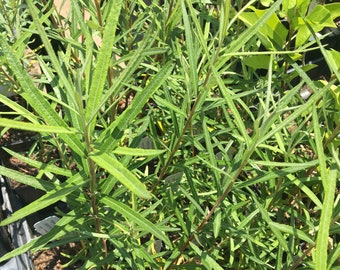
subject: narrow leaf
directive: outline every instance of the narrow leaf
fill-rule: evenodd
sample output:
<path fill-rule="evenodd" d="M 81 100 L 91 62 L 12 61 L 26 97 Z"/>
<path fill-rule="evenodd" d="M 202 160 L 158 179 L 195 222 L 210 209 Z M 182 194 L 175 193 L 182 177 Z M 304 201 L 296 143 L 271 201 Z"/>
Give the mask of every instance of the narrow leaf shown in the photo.
<path fill-rule="evenodd" d="M 207 253 L 199 249 L 194 243 L 190 242 L 190 247 L 199 255 L 200 259 L 205 267 L 208 269 L 223 270 L 223 268 Z"/>
<path fill-rule="evenodd" d="M 114 42 L 116 29 L 119 16 L 122 5 L 122 0 L 118 0 L 120 1 L 115 1 L 115 4 L 111 10 L 106 21 L 102 43 L 102 45 L 99 52 L 98 59 L 96 62 L 96 66 L 93 74 L 92 81 L 89 93 L 88 101 L 86 109 L 86 117 L 87 121 L 93 120 L 91 118 L 94 111 L 101 99 L 104 87 L 105 81 L 106 80 Z"/>
<path fill-rule="evenodd" d="M 327 182 L 328 188 L 325 187 L 325 192 L 320 221 L 316 244 L 315 269 L 325 270 L 327 269 L 328 249 L 328 245 L 329 231 L 331 222 L 334 203 L 334 198 L 336 190 L 336 186 L 337 178 L 338 171 L 334 165 L 330 170 L 327 178 Z M 322 182 L 326 185 L 326 179 Z"/>
<path fill-rule="evenodd" d="M 313 108 L 313 124 L 315 139 L 316 150 L 319 162 L 319 165 L 322 182 L 324 189 L 327 190 L 329 185 L 327 169 L 326 164 L 326 159 L 323 147 L 323 140 L 321 132 L 320 125 L 318 118 L 319 117 L 317 113 L 316 105 L 314 103 Z"/>
<path fill-rule="evenodd" d="M 252 193 L 252 199 L 253 199 L 261 214 L 263 219 L 268 225 L 270 229 L 273 233 L 282 247 L 287 253 L 289 257 L 290 261 L 292 258 L 292 253 L 290 249 L 288 247 L 287 242 L 284 236 L 283 236 L 278 228 L 272 224 L 272 221 L 270 217 L 268 212 L 267 212 L 256 198 L 256 196 L 253 192 L 249 190 L 250 193 Z"/>
<path fill-rule="evenodd" d="M 138 114 L 142 111 L 143 107 L 152 95 L 165 81 L 172 70 L 172 65 L 169 61 L 158 73 L 151 81 L 146 87 L 143 91 L 139 92 L 134 98 L 130 106 L 101 134 L 97 141 L 101 144 L 100 150 L 106 152 L 112 151 L 113 147 L 118 143 L 120 139 L 123 135 L 126 127 L 132 120 L 136 118 Z"/>
<path fill-rule="evenodd" d="M 11 155 L 28 164 L 36 168 L 42 169 L 52 173 L 65 176 L 70 177 L 72 176 L 72 172 L 69 170 L 50 164 L 46 164 L 32 159 L 19 154 L 7 148 L 3 147 L 4 150 Z"/>
<path fill-rule="evenodd" d="M 37 116 L 27 110 L 16 102 L 12 100 L 4 95 L 0 95 L 0 102 L 7 106 L 16 112 L 20 115 L 32 122 L 38 122 L 37 120 Z"/>
<path fill-rule="evenodd" d="M 89 157 L 94 161 L 101 167 L 106 170 L 116 178 L 131 191 L 138 196 L 146 199 L 151 198 L 151 194 L 147 190 L 145 186 L 140 182 L 138 178 L 116 159 L 106 153 L 101 154 L 93 154 Z"/>
<path fill-rule="evenodd" d="M 4 37 L 0 34 L 0 45 L 5 56 L 11 68 L 15 75 L 17 80 L 21 87 L 22 92 L 19 94 L 32 106 L 39 116 L 43 118 L 46 123 L 53 126 L 57 126 L 67 128 L 68 125 L 63 121 L 52 107 L 48 101 L 44 97 L 40 90 L 36 87 L 31 77 L 27 73 L 22 66 L 22 65 L 8 44 Z M 69 134 L 61 133 L 60 136 L 68 145 L 73 151 L 82 156 L 84 152 L 81 143 L 77 137 L 73 134 Z"/>
<path fill-rule="evenodd" d="M 217 238 L 219 235 L 221 227 L 222 216 L 222 212 L 220 208 L 217 208 L 216 212 L 215 210 L 215 215 L 213 223 L 213 233 L 215 238 Z"/>
<path fill-rule="evenodd" d="M 78 185 L 71 185 L 67 183 L 63 184 L 58 189 L 52 190 L 48 192 L 44 195 L 35 201 L 28 205 L 20 209 L 15 212 L 10 216 L 4 220 L 0 222 L 0 226 L 8 225 L 9 224 L 25 217 L 29 215 L 47 207 L 55 203 L 64 199 L 67 195 L 80 188 L 82 184 Z"/>
<path fill-rule="evenodd" d="M 178 107 L 167 100 L 164 99 L 160 97 L 155 95 L 153 98 L 157 104 L 175 112 L 181 115 L 182 116 L 186 117 L 188 115 Z"/>
<path fill-rule="evenodd" d="M 168 238 L 156 225 L 145 218 L 135 211 L 124 204 L 115 200 L 112 198 L 106 196 L 99 200 L 107 206 L 120 213 L 127 218 L 142 227 L 144 230 L 149 232 L 159 239 L 163 241 L 165 243 L 170 247 L 172 247 L 171 241 Z"/>
<path fill-rule="evenodd" d="M 198 48 L 194 46 L 194 39 L 193 30 L 190 24 L 189 17 L 186 11 L 186 7 L 183 0 L 182 2 L 181 0 L 182 6 L 181 4 L 182 10 L 183 18 L 185 34 L 185 41 L 187 49 L 186 50 L 188 54 L 189 66 L 190 70 L 189 71 L 189 80 L 191 89 L 189 90 L 195 95 L 196 95 L 198 86 L 197 55 L 196 57 Z M 196 15 L 192 14 L 191 13 L 192 17 Z M 191 3 L 188 4 L 191 5 Z"/>
<path fill-rule="evenodd" d="M 18 182 L 33 187 L 33 188 L 45 191 L 49 191 L 55 188 L 57 186 L 51 182 L 44 180 L 39 179 L 39 180 L 32 176 L 23 173 L 16 170 L 10 169 L 3 166 L 0 166 L 0 174 L 7 177 L 11 179 L 15 179 Z"/>
<path fill-rule="evenodd" d="M 156 156 L 161 154 L 165 152 L 165 150 L 148 149 L 136 148 L 121 147 L 117 147 L 113 152 L 115 154 L 123 155 L 136 156 Z"/>
<path fill-rule="evenodd" d="M 314 243 L 314 240 L 308 235 L 304 232 L 292 226 L 287 225 L 274 222 L 271 222 L 270 225 L 271 226 L 276 228 L 282 232 L 292 234 L 290 235 L 295 235 L 300 239 L 307 242 L 307 243 L 312 244 Z"/>
<path fill-rule="evenodd" d="M 260 30 L 267 22 L 273 15 L 276 11 L 280 7 L 282 0 L 279 0 L 274 3 L 259 20 L 245 31 L 240 34 L 238 38 L 232 41 L 226 51 L 226 53 L 224 57 L 220 57 L 216 66 L 215 67 L 218 71 L 221 67 L 225 66 L 226 61 L 227 61 L 239 50 L 255 35 L 260 31 Z"/>
<path fill-rule="evenodd" d="M 65 235 L 70 235 L 70 231 L 65 229 L 75 218 L 75 214 L 73 210 L 67 214 L 68 215 L 62 217 L 52 229 L 51 231 L 44 235 L 36 238 L 14 250 L 7 253 L 3 256 L 0 259 L 0 263 L 7 260 L 19 255 L 23 253 L 28 251 L 33 252 L 37 250 L 41 249 L 46 246 L 47 243 L 56 239 L 59 239 L 66 236 Z M 84 221 L 77 218 L 77 225 L 79 221 Z"/>
<path fill-rule="evenodd" d="M 0 126 L 3 127 L 13 128 L 15 129 L 32 131 L 37 132 L 47 133 L 68 134 L 72 134 L 76 133 L 76 129 L 67 128 L 56 126 L 44 125 L 31 123 L 22 121 L 18 121 L 4 118 L 0 118 Z"/>

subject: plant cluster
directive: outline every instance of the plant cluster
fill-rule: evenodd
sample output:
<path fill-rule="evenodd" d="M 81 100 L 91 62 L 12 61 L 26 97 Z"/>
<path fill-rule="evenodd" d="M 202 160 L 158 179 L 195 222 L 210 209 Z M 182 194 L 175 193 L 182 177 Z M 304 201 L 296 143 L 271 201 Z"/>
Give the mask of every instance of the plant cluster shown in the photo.
<path fill-rule="evenodd" d="M 70 1 L 71 10 L 64 18 L 51 2 L 15 1 L 2 1 L 0 47 L 1 75 L 12 92 L 23 98 L 28 106 L 19 104 L 5 95 L 0 95 L 0 102 L 12 109 L 11 116 L 1 113 L 2 134 L 10 128 L 39 132 L 39 143 L 33 145 L 30 153 L 39 152 L 41 148 L 56 149 L 59 158 L 47 163 L 6 150 L 39 170 L 38 176 L 34 177 L 0 166 L 1 174 L 47 192 L 41 198 L 16 212 L 0 224 L 5 226 L 62 200 L 69 207 L 69 212 L 56 211 L 61 218 L 52 230 L 2 257 L 2 261 L 26 251 L 32 252 L 72 242 L 82 243 L 79 252 L 68 264 L 83 262 L 83 269 L 175 269 L 179 268 L 236 269 L 328 269 L 340 263 L 339 226 L 340 206 L 339 202 L 340 52 L 322 43 L 334 32 L 321 34 L 324 29 L 335 29 L 340 7 L 339 3 L 324 4 L 301 0 L 255 1 L 192 1 L 186 0 Z M 39 39 L 42 45 L 32 49 L 41 69 L 40 78 L 32 77 L 26 70 L 24 51 Z M 327 72 L 305 61 L 308 54 L 317 51 L 326 64 Z M 311 70 L 318 71 L 318 78 L 311 75 Z"/>

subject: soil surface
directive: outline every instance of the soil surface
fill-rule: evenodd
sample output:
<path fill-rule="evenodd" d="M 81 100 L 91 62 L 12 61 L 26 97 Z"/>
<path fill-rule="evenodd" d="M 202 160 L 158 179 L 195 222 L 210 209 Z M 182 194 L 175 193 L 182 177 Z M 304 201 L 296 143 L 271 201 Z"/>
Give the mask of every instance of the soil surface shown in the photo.
<path fill-rule="evenodd" d="M 32 259 L 34 264 L 35 270 L 46 270 L 73 269 L 77 269 L 77 266 L 75 265 L 71 267 L 63 267 L 64 264 L 68 263 L 77 252 L 77 245 L 73 243 L 60 247 L 57 247 L 53 249 L 44 250 L 44 251 L 37 252 L 32 255 Z"/>

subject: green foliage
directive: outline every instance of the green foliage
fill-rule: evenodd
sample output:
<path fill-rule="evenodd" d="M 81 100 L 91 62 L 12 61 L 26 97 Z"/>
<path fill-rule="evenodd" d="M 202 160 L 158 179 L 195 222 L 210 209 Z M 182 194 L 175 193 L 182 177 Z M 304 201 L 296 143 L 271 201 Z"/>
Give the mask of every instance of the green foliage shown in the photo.
<path fill-rule="evenodd" d="M 0 18 L 3 23 L 0 36 L 1 76 L 8 78 L 11 87 L 29 105 L 29 109 L 1 94 L 0 100 L 14 111 L 10 119 L 3 111 L 0 120 L 2 134 L 9 128 L 31 130 L 39 133 L 40 142 L 30 150 L 32 158 L 5 149 L 8 153 L 39 169 L 39 175 L 35 177 L 0 166 L 1 174 L 46 192 L 44 196 L 21 209 L 0 223 L 4 226 L 63 200 L 70 209 L 67 213 L 58 212 L 61 218 L 52 230 L 2 257 L 1 262 L 23 252 L 50 248 L 71 242 L 79 242 L 81 247 L 76 257 L 70 263 L 82 263 L 82 269 L 292 269 L 302 268 L 329 269 L 339 265 L 339 152 L 339 51 L 324 49 L 316 33 L 325 27 L 334 26 L 333 19 L 338 16 L 338 4 L 317 5 L 310 9 L 310 1 L 251 1 L 244 6 L 241 1 L 166 1 L 161 5 L 156 1 L 103 1 L 102 6 L 96 1 L 72 1 L 69 17 L 63 17 L 53 8 L 39 10 L 33 0 L 27 0 L 28 10 L 22 11 L 19 1 L 10 1 Z M 329 80 L 315 81 L 305 73 L 311 66 L 301 67 L 297 62 L 309 50 L 320 50 L 333 74 Z M 42 73 L 40 78 L 31 77 L 23 63 L 24 50 L 33 34 L 39 34 L 48 55 L 36 54 Z M 44 148 L 57 150 L 59 158 L 47 164 L 32 157 Z M 305 101 L 300 95 L 301 87 L 307 87 L 314 93 Z M 13 20 L 7 20 L 5 14 L 16 14 L 16 34 L 12 33 Z M 50 39 L 59 41 L 64 49 L 55 52 Z M 299 83 L 293 84 L 292 77 L 301 79 Z M 282 17 L 288 20 L 287 29 L 282 22 Z M 266 74 L 257 73 L 257 69 L 265 69 Z M 84 10 L 91 16 L 84 20 Z M 54 24 L 49 22 L 51 16 L 56 19 Z M 293 75 L 286 72 L 290 69 L 294 69 Z"/>

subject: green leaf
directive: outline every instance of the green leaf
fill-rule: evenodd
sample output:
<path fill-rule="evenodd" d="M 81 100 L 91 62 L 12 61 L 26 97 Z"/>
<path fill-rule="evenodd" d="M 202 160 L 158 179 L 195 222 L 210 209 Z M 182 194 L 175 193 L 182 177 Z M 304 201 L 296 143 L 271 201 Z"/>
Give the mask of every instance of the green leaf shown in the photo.
<path fill-rule="evenodd" d="M 191 203 L 191 205 L 197 209 L 197 211 L 199 211 L 204 217 L 205 213 L 200 204 L 196 201 L 194 197 L 189 194 L 186 190 L 180 187 L 179 188 L 179 189 L 184 195 Z"/>
<path fill-rule="evenodd" d="M 131 191 L 139 197 L 147 199 L 151 198 L 151 194 L 147 190 L 145 186 L 141 183 L 137 177 L 122 164 L 116 159 L 106 153 L 95 153 L 90 155 L 90 158 L 94 161 L 101 167 L 106 170 L 116 178 L 123 184 Z"/>
<path fill-rule="evenodd" d="M 221 93 L 229 107 L 234 117 L 234 121 L 236 126 L 242 137 L 246 142 L 247 146 L 249 146 L 250 142 L 251 141 L 246 129 L 245 124 L 240 114 L 240 112 L 235 103 L 233 99 L 234 94 L 231 90 L 226 87 L 223 81 L 215 68 L 212 68 L 213 74 L 220 88 Z"/>
<path fill-rule="evenodd" d="M 127 66 L 126 66 L 116 79 L 114 77 L 113 86 L 105 92 L 102 96 L 101 102 L 98 105 L 94 110 L 94 113 L 92 117 L 95 117 L 97 111 L 99 111 L 112 97 L 118 93 L 122 92 L 124 86 L 133 76 L 137 69 L 140 65 L 144 57 L 148 55 L 149 50 L 154 48 L 148 48 L 154 41 L 154 37 L 152 36 L 153 32 L 153 28 L 154 27 L 150 26 L 142 41 L 139 45 L 136 51 L 129 53 L 128 55 L 121 58 L 115 63 L 117 65 L 128 62 Z M 163 53 L 167 50 L 163 51 Z"/>
<path fill-rule="evenodd" d="M 331 14 L 328 9 L 321 5 L 317 5 L 306 17 L 307 18 L 301 17 L 297 17 L 293 18 L 293 28 L 297 30 L 296 41 L 295 47 L 297 48 L 305 43 L 312 35 L 312 34 L 307 25 L 308 23 L 314 32 L 320 32 L 323 28 L 328 27 L 337 28 L 333 21 Z"/>
<path fill-rule="evenodd" d="M 185 41 L 187 49 L 186 50 L 188 54 L 189 74 L 190 89 L 187 90 L 195 94 L 197 93 L 198 83 L 197 57 L 197 50 L 199 50 L 200 49 L 195 46 L 194 45 L 194 37 L 193 32 L 186 9 L 185 2 L 181 1 L 182 12 L 184 25 L 185 35 Z M 191 5 L 191 2 L 188 4 Z"/>
<path fill-rule="evenodd" d="M 330 169 L 327 175 L 327 179 L 323 179 L 325 193 L 322 208 L 321 216 L 319 224 L 319 229 L 316 242 L 315 269 L 325 270 L 327 269 L 328 251 L 328 242 L 330 225 L 332 221 L 332 215 L 334 204 L 334 199 L 336 191 L 336 184 L 339 170 L 338 172 L 337 167 L 333 165 Z M 337 150 L 333 152 L 338 152 Z"/>
<path fill-rule="evenodd" d="M 165 150 L 146 149 L 138 148 L 119 147 L 112 151 L 114 152 L 112 153 L 121 155 L 140 156 L 156 156 L 161 154 L 165 152 Z"/>
<path fill-rule="evenodd" d="M 336 73 L 335 74 L 340 72 L 340 52 L 332 49 L 330 50 L 325 50 L 326 56 L 326 61 L 328 62 L 329 68 L 331 68 L 332 73 Z M 337 87 L 333 86 L 331 87 L 331 91 L 337 92 L 338 94 L 338 103 L 340 106 L 339 94 L 340 90 L 340 86 Z M 336 90 L 334 91 L 334 89 L 338 89 Z"/>
<path fill-rule="evenodd" d="M 36 238 L 14 250 L 7 253 L 3 256 L 0 258 L 0 262 L 2 262 L 28 251 L 33 252 L 39 249 L 42 249 L 49 242 L 55 239 L 59 239 L 64 236 L 70 233 L 70 231 L 66 230 L 65 231 L 65 226 L 68 226 L 75 219 L 74 212 L 75 211 L 72 211 L 65 216 L 64 216 L 57 222 L 56 226 L 53 227 L 51 231 L 44 235 Z M 79 218 L 78 219 L 78 221 L 82 221 Z"/>
<path fill-rule="evenodd" d="M 107 206 L 120 213 L 129 220 L 132 221 L 140 226 L 144 230 L 148 232 L 149 232 L 156 237 L 161 240 L 171 248 L 172 244 L 168 237 L 153 223 L 148 220 L 135 211 L 124 204 L 115 200 L 112 198 L 106 196 L 102 198 L 101 197 L 100 201 Z"/>
<path fill-rule="evenodd" d="M 310 5 L 310 1 L 300 0 L 283 0 L 282 3 L 283 11 L 284 11 L 286 15 L 288 20 L 291 22 L 298 17 L 298 14 L 300 14 L 304 17 Z M 294 24 L 292 24 L 293 26 L 294 29 Z"/>
<path fill-rule="evenodd" d="M 308 235 L 304 232 L 292 226 L 287 225 L 274 222 L 271 222 L 270 225 L 271 226 L 276 228 L 280 230 L 281 232 L 288 233 L 295 236 L 304 241 L 310 244 L 312 244 L 314 243 L 314 239 L 310 236 Z"/>
<path fill-rule="evenodd" d="M 221 227 L 222 216 L 222 212 L 220 208 L 217 208 L 216 212 L 215 210 L 215 215 L 213 223 L 213 233 L 215 238 L 217 238 L 219 236 Z"/>
<path fill-rule="evenodd" d="M 61 184 L 53 189 L 49 191 L 44 195 L 35 201 L 13 213 L 13 214 L 4 220 L 0 222 L 0 226 L 4 226 L 23 218 L 29 215 L 47 207 L 55 203 L 64 199 L 68 195 L 74 191 L 81 188 L 81 186 L 85 183 L 82 178 L 79 174 L 67 179 L 67 182 Z"/>
<path fill-rule="evenodd" d="M 317 112 L 316 106 L 314 103 L 313 108 L 313 123 L 315 142 L 316 148 L 316 152 L 318 157 L 319 163 L 319 169 L 321 176 L 322 182 L 324 189 L 328 189 L 328 177 L 326 161 L 326 156 L 323 147 L 323 136 L 320 129 L 320 125 Z"/>
<path fill-rule="evenodd" d="M 94 111 L 100 102 L 104 88 L 105 82 L 107 76 L 114 43 L 117 24 L 122 6 L 122 0 L 118 0 L 120 1 L 115 1 L 115 4 L 111 10 L 106 21 L 102 43 L 99 53 L 98 58 L 95 64 L 95 69 L 93 73 L 93 77 L 91 79 L 91 85 L 87 101 L 86 110 L 86 119 L 88 123 L 92 121 L 90 130 L 91 132 L 95 124 L 95 117 L 93 120 L 92 115 L 97 112 Z"/>
<path fill-rule="evenodd" d="M 65 55 L 62 51 L 56 52 L 54 49 L 50 41 L 50 36 L 47 35 L 44 25 L 43 17 L 41 17 L 41 13 L 35 5 L 32 0 L 28 0 L 27 3 L 30 13 L 33 19 L 34 25 L 40 37 L 47 52 L 50 61 L 54 71 L 55 72 L 51 73 L 51 68 L 47 69 L 50 77 L 49 80 L 54 80 L 58 81 L 58 86 L 62 88 L 61 95 L 64 102 L 68 103 L 69 106 L 73 106 L 76 112 L 82 112 L 82 103 L 77 101 L 77 94 L 74 83 L 70 77 L 70 75 L 67 71 L 67 68 L 72 68 L 69 66 L 70 58 L 70 54 Z M 82 124 L 82 116 L 78 113 L 69 113 L 68 110 L 64 110 L 68 116 L 72 123 L 73 127 L 83 130 L 84 128 Z M 34 107 L 34 101 L 30 100 L 29 104 Z M 72 149 L 73 144 L 69 144 L 72 150 L 77 152 L 76 148 Z M 43 112 L 38 113 L 45 119 Z M 25 92 L 28 98 L 30 93 Z M 54 9 L 50 9 L 49 12 L 52 13 Z M 43 67 L 42 62 L 44 61 L 40 61 L 40 65 Z M 57 40 L 61 35 L 55 37 Z M 56 75 L 52 74 L 56 72 Z M 24 96 L 25 100 L 27 98 Z"/>
<path fill-rule="evenodd" d="M 307 16 L 306 19 L 308 19 L 311 23 L 312 27 L 315 32 L 317 32 L 321 30 L 326 27 L 329 27 L 336 28 L 336 26 L 331 15 L 331 14 L 328 9 L 321 5 L 317 5 Z"/>
<path fill-rule="evenodd" d="M 225 65 L 228 60 L 250 40 L 254 35 L 258 34 L 260 30 L 273 15 L 277 9 L 279 9 L 282 0 L 277 0 L 263 15 L 263 16 L 254 23 L 253 24 L 249 22 L 250 27 L 241 33 L 238 38 L 232 41 L 228 47 L 225 53 L 226 56 L 222 57 L 221 58 L 220 56 L 215 65 L 216 70 L 218 70 Z M 239 14 L 241 20 L 243 20 L 242 15 L 243 13 Z"/>
<path fill-rule="evenodd" d="M 272 58 L 268 55 L 257 55 L 255 56 L 250 56 L 244 59 L 244 63 L 248 66 L 249 66 L 255 69 L 268 69 L 271 59 Z"/>
<path fill-rule="evenodd" d="M 157 104 L 158 105 L 164 107 L 173 111 L 177 113 L 182 116 L 186 117 L 188 115 L 185 112 L 178 107 L 167 100 L 160 97 L 156 95 L 153 98 Z"/>
<path fill-rule="evenodd" d="M 33 166 L 36 168 L 60 175 L 70 177 L 72 176 L 72 172 L 70 170 L 64 169 L 54 165 L 50 164 L 46 164 L 30 158 L 28 158 L 13 151 L 7 148 L 3 147 L 4 150 L 12 156 L 28 164 L 29 165 Z M 11 177 L 11 178 L 16 179 L 16 178 Z"/>
<path fill-rule="evenodd" d="M 38 114 L 48 125 L 53 126 L 57 126 L 61 128 L 67 128 L 68 126 L 59 116 L 51 105 L 44 97 L 40 90 L 36 87 L 32 79 L 27 73 L 22 66 L 22 65 L 15 54 L 9 46 L 6 41 L 4 37 L 0 34 L 0 45 L 5 56 L 10 66 L 15 75 L 18 82 L 21 86 L 21 90 L 20 94 L 34 109 Z M 83 147 L 79 139 L 74 134 L 66 133 L 61 133 L 60 136 L 68 145 L 73 151 L 82 156 L 84 152 Z M 29 3 L 30 1 L 26 2 Z"/>
<path fill-rule="evenodd" d="M 31 131 L 45 133 L 69 134 L 73 134 L 76 133 L 76 129 L 66 128 L 57 126 L 43 125 L 25 122 L 23 121 L 18 121 L 4 118 L 0 118 L 0 126 L 3 127 L 13 128 L 15 129 Z"/>
<path fill-rule="evenodd" d="M 291 260 L 292 256 L 292 252 L 291 251 L 288 247 L 287 242 L 284 236 L 283 236 L 278 228 L 272 224 L 272 221 L 270 217 L 268 212 L 267 212 L 256 198 L 256 196 L 252 191 L 248 190 L 251 194 L 252 192 L 252 198 L 254 201 L 258 209 L 259 209 L 263 219 L 268 225 L 270 229 L 273 233 L 278 241 L 282 247 L 287 253 L 290 260 Z"/>
<path fill-rule="evenodd" d="M 335 87 L 334 85 L 334 87 L 330 87 L 330 91 L 334 99 L 336 107 L 339 111 L 340 113 L 340 86 Z"/>
<path fill-rule="evenodd" d="M 297 29 L 298 27 L 298 33 L 297 31 L 296 38 L 295 47 L 297 48 L 304 44 L 308 39 L 311 35 L 311 34 L 308 29 L 308 27 L 304 24 L 298 24 Z"/>
<path fill-rule="evenodd" d="M 282 3 L 282 8 L 285 13 L 287 16 L 287 17 L 291 19 L 293 14 L 294 14 L 294 12 L 296 8 L 296 0 L 283 0 Z"/>
<path fill-rule="evenodd" d="M 261 27 L 257 33 L 261 39 L 264 45 L 268 49 L 278 49 L 283 47 L 286 41 L 286 38 L 288 34 L 288 31 L 281 22 L 275 13 L 272 13 L 270 17 L 266 20 L 265 24 Z M 260 20 L 261 20 L 268 11 L 268 9 L 264 10 L 260 10 L 250 6 L 250 8 L 255 12 L 245 12 L 240 15 L 240 19 L 249 26 L 253 26 Z"/>
<path fill-rule="evenodd" d="M 169 75 L 173 67 L 170 61 L 163 66 L 163 67 L 151 81 L 146 87 L 143 91 L 137 93 L 133 100 L 131 104 L 111 125 L 102 133 L 98 139 L 98 143 L 101 151 L 108 152 L 112 151 L 113 149 L 118 143 L 123 134 L 126 127 L 129 123 L 136 118 L 143 108 L 145 104 L 156 90 L 162 85 Z"/>
<path fill-rule="evenodd" d="M 334 20 L 339 17 L 340 17 L 340 3 L 332 3 L 328 4 L 322 6 L 327 9 L 330 13 L 333 20 Z"/>
<path fill-rule="evenodd" d="M 261 4 L 266 7 L 269 7 L 270 5 L 273 1 L 274 0 L 260 0 Z"/>
<path fill-rule="evenodd" d="M 331 255 L 330 258 L 329 263 L 327 269 L 328 270 L 334 269 L 333 270 L 336 268 L 332 265 L 337 261 L 338 261 L 338 260 L 340 256 L 340 245 L 338 244 L 334 249 L 334 250 Z"/>
<path fill-rule="evenodd" d="M 0 102 L 7 106 L 16 112 L 20 115 L 24 117 L 29 120 L 29 121 L 34 123 L 38 123 L 37 116 L 30 112 L 26 109 L 17 103 L 18 102 L 13 101 L 9 98 L 1 94 L 0 95 Z"/>
<path fill-rule="evenodd" d="M 11 179 L 14 179 L 18 182 L 33 187 L 33 188 L 45 191 L 49 191 L 55 188 L 55 184 L 52 183 L 48 181 L 39 179 L 39 180 L 32 176 L 23 173 L 16 170 L 11 169 L 1 166 L 0 167 L 0 174 L 7 177 Z"/>
<path fill-rule="evenodd" d="M 206 268 L 207 269 L 223 270 L 223 269 L 209 254 L 204 251 L 200 250 L 194 243 L 190 242 L 190 247 L 198 254 L 200 259 L 202 263 Z"/>
<path fill-rule="evenodd" d="M 297 186 L 307 195 L 310 200 L 314 202 L 316 206 L 317 206 L 321 209 L 322 208 L 322 204 L 321 202 L 315 193 L 309 188 L 299 179 L 293 175 L 291 174 L 287 175 L 287 177 L 290 180 Z"/>

